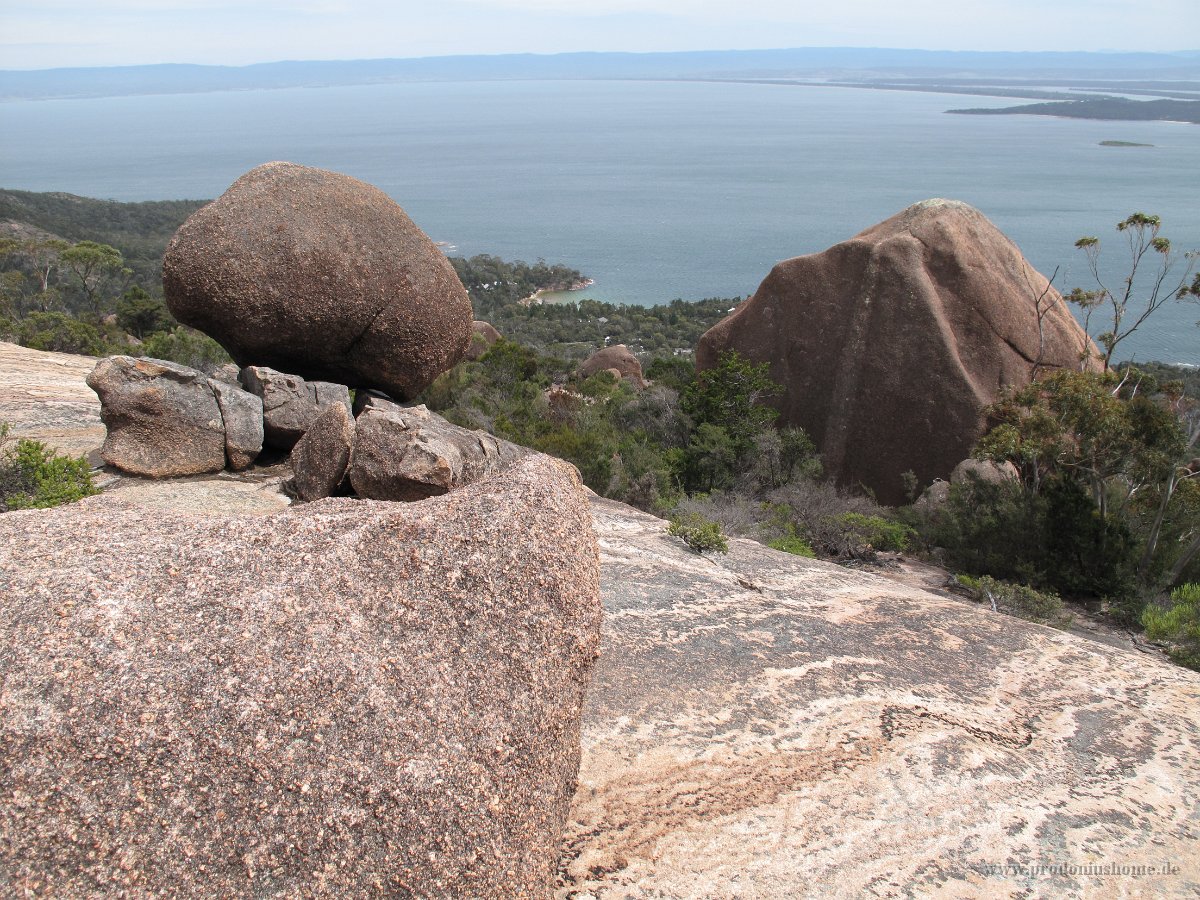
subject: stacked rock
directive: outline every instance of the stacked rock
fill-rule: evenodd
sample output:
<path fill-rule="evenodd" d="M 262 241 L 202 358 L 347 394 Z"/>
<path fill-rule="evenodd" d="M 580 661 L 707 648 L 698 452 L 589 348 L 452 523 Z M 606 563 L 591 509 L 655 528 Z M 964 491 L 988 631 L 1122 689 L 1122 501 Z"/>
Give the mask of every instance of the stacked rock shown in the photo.
<path fill-rule="evenodd" d="M 573 466 L 445 421 L 409 400 L 462 357 L 472 336 L 471 306 L 448 261 L 382 192 L 342 175 L 275 162 L 251 171 L 183 225 L 166 253 L 163 282 L 172 313 L 218 340 L 241 366 L 234 384 L 173 363 L 121 356 L 101 361 L 87 381 L 101 398 L 107 463 L 138 475 L 168 477 L 246 468 L 266 449 L 290 453 L 292 494 L 307 501 L 350 492 L 375 500 L 428 500 L 419 507 L 328 499 L 289 511 L 251 529 L 237 517 L 147 516 L 113 496 L 0 522 L 0 578 L 20 615 L 0 617 L 0 635 L 21 650 L 0 662 L 0 680 L 14 685 L 11 740 L 0 742 L 0 769 L 12 773 L 16 812 L 0 825 L 0 868 L 25 888 L 62 896 L 181 894 L 206 897 L 345 896 L 549 897 L 579 765 L 581 704 L 600 641 L 598 558 L 586 494 Z M 24 564 L 35 546 L 55 548 L 54 592 L 42 591 L 44 572 Z"/>
<path fill-rule="evenodd" d="M 242 175 L 218 200 L 190 216 L 170 243 L 164 261 L 164 291 L 174 316 L 216 338 L 241 366 L 237 386 L 170 362 L 117 357 L 100 362 L 88 381 L 100 397 L 108 435 L 101 453 L 108 464 L 140 476 L 169 477 L 245 469 L 267 448 L 292 453 L 294 493 L 305 501 L 350 491 L 371 499 L 419 499 L 440 494 L 503 468 L 527 451 L 482 433 L 456 427 L 423 409 L 406 409 L 384 397 L 408 400 L 461 359 L 475 340 L 482 352 L 500 337 L 488 323 L 472 322 L 470 301 L 445 256 L 390 198 L 371 186 L 336 173 L 276 161 Z M 353 415 L 366 415 L 360 428 L 354 423 L 349 386 L 364 398 Z"/>

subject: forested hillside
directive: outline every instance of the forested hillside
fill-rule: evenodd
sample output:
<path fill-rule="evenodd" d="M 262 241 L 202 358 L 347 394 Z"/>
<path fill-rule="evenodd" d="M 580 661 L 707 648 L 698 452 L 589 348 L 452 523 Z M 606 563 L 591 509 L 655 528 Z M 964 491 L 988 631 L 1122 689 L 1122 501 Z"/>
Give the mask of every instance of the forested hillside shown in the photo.
<path fill-rule="evenodd" d="M 153 294 L 161 279 L 161 256 L 172 235 L 189 215 L 209 201 L 203 200 L 182 200 L 127 203 L 87 198 L 61 192 L 43 193 L 0 189 L 0 222 L 25 223 L 71 242 L 88 240 L 113 246 L 121 252 L 126 266 L 134 271 L 133 280 Z"/>

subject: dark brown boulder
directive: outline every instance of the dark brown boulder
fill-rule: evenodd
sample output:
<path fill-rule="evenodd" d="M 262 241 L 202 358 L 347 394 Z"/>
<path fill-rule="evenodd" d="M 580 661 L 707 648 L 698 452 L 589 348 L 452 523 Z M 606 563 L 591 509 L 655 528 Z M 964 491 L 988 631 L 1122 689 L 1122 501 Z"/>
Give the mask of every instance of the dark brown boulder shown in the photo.
<path fill-rule="evenodd" d="M 983 427 L 981 411 L 1007 387 L 1029 382 L 1033 368 L 1076 367 L 1089 340 L 1051 287 L 1042 305 L 1052 300 L 1040 337 L 1034 300 L 1047 288 L 1047 279 L 1031 267 L 1014 244 L 974 208 L 956 201 L 929 199 L 821 253 L 787 260 L 776 266 L 749 300 L 703 336 L 697 348 L 697 368 L 713 367 L 721 351 L 734 350 L 756 363 L 769 363 L 771 377 L 785 388 L 777 402 L 781 424 L 804 427 L 818 445 L 827 471 L 843 483 L 868 485 L 883 503 L 900 503 L 906 500 L 902 474 L 911 470 L 923 485 L 948 476 L 958 462 L 968 456 Z"/>
<path fill-rule="evenodd" d="M 489 322 L 476 320 L 472 322 L 472 335 L 470 344 L 465 355 L 466 359 L 477 360 L 489 351 L 494 344 L 501 339 L 500 333 Z"/>
<path fill-rule="evenodd" d="M 645 387 L 646 383 L 640 361 L 623 343 L 602 348 L 591 355 L 578 367 L 577 374 L 582 380 L 605 370 L 614 369 L 619 378 L 629 378 L 634 385 L 639 388 Z"/>
<path fill-rule="evenodd" d="M 296 444 L 291 453 L 289 462 L 293 472 L 290 489 L 301 501 L 312 501 L 333 496 L 345 478 L 355 437 L 355 423 L 348 409 L 340 404 L 333 404 L 325 409 L 312 424 Z"/>
<path fill-rule="evenodd" d="M 499 477 L 417 505 L 327 499 L 268 517 L 147 511 L 106 494 L 66 507 L 0 515 L 0 842 L 2 894 L 53 897 L 396 897 L 549 898 L 579 764 L 581 708 L 600 640 L 598 556 L 586 495 L 571 466 L 537 455 Z"/>
<path fill-rule="evenodd" d="M 343 174 L 276 161 L 256 168 L 239 178 L 219 199 L 193 214 L 175 234 L 164 256 L 164 287 L 169 308 L 180 321 L 204 331 L 221 343 L 240 366 L 263 365 L 316 380 L 382 389 L 400 399 L 412 397 L 461 358 L 470 340 L 472 312 L 468 296 L 444 255 L 387 194 Z"/>

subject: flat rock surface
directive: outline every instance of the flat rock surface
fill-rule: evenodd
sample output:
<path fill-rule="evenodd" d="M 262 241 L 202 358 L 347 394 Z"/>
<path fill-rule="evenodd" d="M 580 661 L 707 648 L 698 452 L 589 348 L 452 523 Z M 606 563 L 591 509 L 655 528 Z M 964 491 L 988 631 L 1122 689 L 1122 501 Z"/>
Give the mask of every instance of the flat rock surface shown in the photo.
<path fill-rule="evenodd" d="M 83 381 L 99 361 L 93 357 L 38 351 L 0 341 L 0 421 L 10 422 L 14 436 L 40 440 L 74 456 L 87 454 L 98 449 L 105 439 L 105 429 L 101 423 L 99 398 Z"/>
<path fill-rule="evenodd" d="M 593 499 L 593 520 L 600 541 L 605 618 L 604 643 L 585 711 L 584 757 L 562 863 L 562 898 L 979 897 L 1194 897 L 1200 890 L 1200 674 L 833 565 L 787 556 L 749 541 L 731 540 L 728 556 L 698 556 L 664 532 L 666 523 L 608 500 Z M 1112 875 L 1033 874 L 1004 866 L 1113 866 L 1176 867 L 1174 874 Z"/>

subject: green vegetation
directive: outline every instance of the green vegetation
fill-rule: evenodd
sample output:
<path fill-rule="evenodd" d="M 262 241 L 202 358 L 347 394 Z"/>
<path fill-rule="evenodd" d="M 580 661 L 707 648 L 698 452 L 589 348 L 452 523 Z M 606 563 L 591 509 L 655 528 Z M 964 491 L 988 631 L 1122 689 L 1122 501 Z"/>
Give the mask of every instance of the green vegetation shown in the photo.
<path fill-rule="evenodd" d="M 0 191 L 0 216 L 20 221 L 10 237 L 0 238 L 0 337 L 36 349 L 100 356 L 127 353 L 168 359 L 208 371 L 230 360 L 220 346 L 202 334 L 179 325 L 170 314 L 161 295 L 161 257 L 172 234 L 187 216 L 202 204 L 198 201 L 123 204 L 58 194 Z"/>
<path fill-rule="evenodd" d="M 22 439 L 12 441 L 9 424 L 0 422 L 0 512 L 21 509 L 50 507 L 72 502 L 97 493 L 97 489 L 92 482 L 90 468 L 84 457 L 73 459 L 56 453 L 37 441 Z"/>
<path fill-rule="evenodd" d="M 816 554 L 812 547 L 802 538 L 795 533 L 795 526 L 789 523 L 787 527 L 790 532 L 780 537 L 768 540 L 766 544 L 773 549 L 799 556 L 809 558 L 814 558 Z"/>
<path fill-rule="evenodd" d="M 0 220 L 7 219 L 27 225 L 20 239 L 57 238 L 69 243 L 88 241 L 111 246 L 121 253 L 125 266 L 132 270 L 131 283 L 139 285 L 150 294 L 161 296 L 161 262 L 167 243 L 184 220 L 208 201 L 188 200 L 127 203 L 86 198 L 64 193 L 40 193 L 12 190 L 0 190 Z"/>
<path fill-rule="evenodd" d="M 776 411 L 765 405 L 781 389 L 768 378 L 766 365 L 754 365 L 733 353 L 722 355 L 713 369 L 697 374 L 689 360 L 654 358 L 644 369 L 653 382 L 643 391 L 606 373 L 578 379 L 575 363 L 503 339 L 479 360 L 464 362 L 438 379 L 421 399 L 450 420 L 566 459 L 578 467 L 586 484 L 600 494 L 654 512 L 718 523 L 724 532 L 771 543 L 789 553 L 867 559 L 879 551 L 906 547 L 912 532 L 874 502 L 825 482 L 813 441 L 800 428 L 775 428 Z"/>
<path fill-rule="evenodd" d="M 200 332 L 181 325 L 168 330 L 160 330 L 146 336 L 145 341 L 134 351 L 136 355 L 176 362 L 204 372 L 210 373 L 221 366 L 233 362 L 225 351 L 215 340 Z"/>
<path fill-rule="evenodd" d="M 722 531 L 720 524 L 694 513 L 685 513 L 673 516 L 669 519 L 668 533 L 682 538 L 689 548 L 698 553 L 709 551 L 728 553 L 728 542 Z"/>
<path fill-rule="evenodd" d="M 913 528 L 880 515 L 866 515 L 856 512 L 848 512 L 835 517 L 833 521 L 841 545 L 838 556 L 861 558 L 878 551 L 906 552 L 916 534 Z"/>
<path fill-rule="evenodd" d="M 522 261 L 509 262 L 487 254 L 468 258 L 450 257 L 450 261 L 471 299 L 478 316 L 484 318 L 509 305 L 529 300 L 539 291 L 565 291 L 582 286 L 587 281 L 580 272 L 562 265 L 550 265 L 540 259 L 532 266 Z"/>
<path fill-rule="evenodd" d="M 949 566 L 972 575 L 988 575 L 1068 596 L 1101 598 L 1110 612 L 1129 623 L 1137 622 L 1147 601 L 1164 587 L 1195 579 L 1200 562 L 1200 481 L 1191 463 L 1200 434 L 1200 404 L 1180 393 L 1178 383 L 1162 383 L 1130 366 L 1120 372 L 1059 372 L 1008 395 L 988 410 L 992 427 L 979 442 L 979 456 L 1016 465 L 1018 481 L 996 484 L 975 481 L 951 487 L 948 502 L 930 512 L 908 514 L 928 545 L 943 548 Z"/>
<path fill-rule="evenodd" d="M 1200 123 L 1200 101 L 1167 99 L 1135 100 L 1120 97 L 1104 96 L 1099 97 L 1029 104 L 1002 108 L 984 108 L 950 109 L 948 113 L 979 115 L 1008 115 L 1021 114 L 1090 119 L 1129 121 L 1168 121 Z"/>
<path fill-rule="evenodd" d="M 993 609 L 1028 620 L 1057 627 L 1066 627 L 1072 620 L 1071 615 L 1063 612 L 1063 601 L 1054 591 L 1039 591 L 1025 585 L 998 580 L 986 575 L 976 578 L 959 574 L 956 581 L 976 602 L 989 602 Z"/>
<path fill-rule="evenodd" d="M 1154 605 L 1147 606 L 1141 621 L 1149 638 L 1168 643 L 1168 653 L 1173 660 L 1181 665 L 1200 671 L 1200 583 L 1189 583 L 1178 586 L 1170 595 L 1169 605 L 1165 607 Z"/>
<path fill-rule="evenodd" d="M 1177 256 L 1169 239 L 1160 234 L 1161 221 L 1159 216 L 1136 212 L 1116 224 L 1117 231 L 1126 237 L 1130 259 L 1126 277 L 1115 291 L 1106 286 L 1099 269 L 1100 239 L 1093 236 L 1083 237 L 1076 241 L 1075 247 L 1084 251 L 1096 288 L 1091 290 L 1075 289 L 1065 298 L 1083 311 L 1085 330 L 1090 331 L 1089 324 L 1094 313 L 1100 312 L 1109 327 L 1094 338 L 1103 350 L 1101 360 L 1104 370 L 1110 368 L 1115 349 L 1167 302 L 1200 299 L 1200 273 L 1193 275 L 1197 251 L 1184 252 L 1182 270 L 1175 271 Z M 1157 256 L 1157 266 L 1150 263 Z"/>

